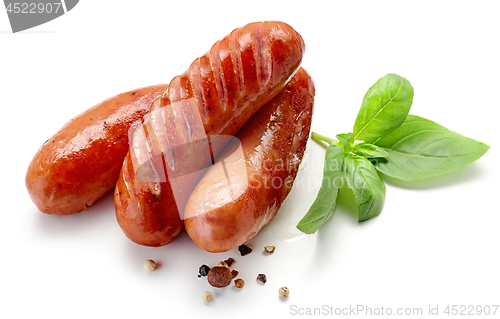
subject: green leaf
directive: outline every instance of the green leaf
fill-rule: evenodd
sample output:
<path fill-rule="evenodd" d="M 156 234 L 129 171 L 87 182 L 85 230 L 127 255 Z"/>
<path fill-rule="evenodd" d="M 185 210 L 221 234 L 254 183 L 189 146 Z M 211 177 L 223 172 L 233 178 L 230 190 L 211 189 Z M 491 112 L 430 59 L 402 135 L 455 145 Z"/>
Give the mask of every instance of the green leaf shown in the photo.
<path fill-rule="evenodd" d="M 332 216 L 335 210 L 339 187 L 342 185 L 342 171 L 344 151 L 340 146 L 332 145 L 326 149 L 323 177 L 322 183 L 317 196 L 314 202 L 307 213 L 296 226 L 299 230 L 307 234 L 312 234 Z"/>
<path fill-rule="evenodd" d="M 336 135 L 336 136 L 342 145 L 345 151 L 346 152 L 348 153 L 352 148 L 352 144 L 354 140 L 353 137 L 353 133 L 342 133 L 344 134 L 340 134 Z"/>
<path fill-rule="evenodd" d="M 368 160 L 358 156 L 349 154 L 346 154 L 344 159 L 343 174 L 347 182 L 348 186 L 352 189 L 356 203 L 359 209 L 359 214 L 358 221 L 362 222 L 377 216 L 379 215 L 382 209 L 385 198 L 386 189 L 384 184 L 373 165 Z"/>
<path fill-rule="evenodd" d="M 382 148 L 372 144 L 367 144 L 363 143 L 355 146 L 353 150 L 355 154 L 359 155 L 366 158 L 381 158 L 388 157 L 388 153 Z"/>
<path fill-rule="evenodd" d="M 475 161 L 485 154 L 490 147 L 484 143 L 465 137 L 427 119 L 409 114 L 406 121 L 398 128 L 391 133 L 378 139 L 375 144 L 386 149 L 389 155 L 387 162 L 381 161 L 377 163 L 376 168 L 386 175 L 405 181 L 419 180 L 440 175 L 454 171 Z"/>
<path fill-rule="evenodd" d="M 367 143 L 372 143 L 380 137 L 391 132 L 402 124 L 407 116 L 411 107 L 414 93 L 413 88 L 408 80 L 395 74 L 388 74 L 379 80 L 368 90 L 363 99 L 362 105 L 354 124 L 354 140 L 362 140 Z"/>

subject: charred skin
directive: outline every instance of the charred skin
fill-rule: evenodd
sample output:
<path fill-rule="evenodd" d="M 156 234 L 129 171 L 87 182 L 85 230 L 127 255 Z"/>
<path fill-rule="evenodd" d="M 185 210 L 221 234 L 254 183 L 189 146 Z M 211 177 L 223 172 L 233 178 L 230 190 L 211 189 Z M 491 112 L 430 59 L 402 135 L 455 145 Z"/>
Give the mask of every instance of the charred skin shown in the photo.
<path fill-rule="evenodd" d="M 305 47 L 302 37 L 287 24 L 280 22 L 260 22 L 250 24 L 235 30 L 212 46 L 206 54 L 196 59 L 184 73 L 173 79 L 163 97 L 153 103 L 150 116 L 136 132 L 133 144 L 124 162 L 115 191 L 115 205 L 117 219 L 126 236 L 136 243 L 149 246 L 161 246 L 167 244 L 179 234 L 184 225 L 179 212 L 183 212 L 187 198 L 204 172 L 188 175 L 183 174 L 205 168 L 211 164 L 211 156 L 205 157 L 198 155 L 207 148 L 207 143 L 196 143 L 214 135 L 235 135 L 256 111 L 275 96 L 290 79 L 299 67 Z M 225 145 L 225 139 L 214 137 L 208 146 L 215 157 Z M 148 178 L 137 178 L 137 171 L 146 162 Z M 172 185 L 165 170 L 178 176 L 185 176 Z M 158 174 L 162 175 L 160 179 L 154 177 Z"/>
<path fill-rule="evenodd" d="M 83 211 L 115 186 L 125 156 L 129 148 L 128 136 L 131 125 L 140 120 L 150 111 L 151 103 L 165 92 L 168 85 L 164 84 L 139 89 L 123 93 L 104 101 L 81 114 L 67 123 L 55 134 L 42 145 L 29 165 L 26 175 L 25 181 L 27 189 L 32 200 L 41 212 L 64 215 Z"/>
<path fill-rule="evenodd" d="M 197 246 L 209 252 L 222 252 L 238 247 L 257 234 L 259 230 L 273 219 L 291 188 L 303 156 L 309 134 L 315 93 L 313 81 L 302 67 L 294 77 L 277 96 L 258 111 L 236 136 L 240 143 L 242 152 L 238 153 L 238 142 L 229 145 L 219 157 L 218 162 L 207 171 L 190 196 L 185 209 L 184 217 L 185 229 Z"/>

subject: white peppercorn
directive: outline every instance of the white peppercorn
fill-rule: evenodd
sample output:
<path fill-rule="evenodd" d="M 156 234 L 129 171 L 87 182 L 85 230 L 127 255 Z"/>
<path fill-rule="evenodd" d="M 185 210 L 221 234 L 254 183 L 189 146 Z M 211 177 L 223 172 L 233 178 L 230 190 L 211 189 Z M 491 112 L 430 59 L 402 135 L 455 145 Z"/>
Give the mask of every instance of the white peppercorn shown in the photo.
<path fill-rule="evenodd" d="M 156 265 L 155 261 L 154 261 L 150 259 L 149 259 L 144 262 L 144 268 L 148 271 L 153 271 L 155 270 L 157 265 Z"/>
<path fill-rule="evenodd" d="M 290 292 L 288 288 L 286 287 L 280 287 L 279 290 L 279 296 L 283 298 L 285 298 L 289 296 L 289 292 Z"/>
<path fill-rule="evenodd" d="M 213 296 L 211 292 L 207 291 L 206 291 L 202 294 L 202 298 L 204 302 L 211 302 L 213 300 Z"/>

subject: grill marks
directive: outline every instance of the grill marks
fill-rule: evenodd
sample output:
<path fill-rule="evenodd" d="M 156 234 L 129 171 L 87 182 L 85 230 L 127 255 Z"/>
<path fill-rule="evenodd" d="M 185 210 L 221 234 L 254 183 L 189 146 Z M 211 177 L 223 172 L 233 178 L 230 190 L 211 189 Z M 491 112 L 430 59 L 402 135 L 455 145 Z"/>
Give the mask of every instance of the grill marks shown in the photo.
<path fill-rule="evenodd" d="M 189 141 L 190 137 L 189 128 L 185 116 L 185 112 L 183 106 L 181 92 L 181 83 L 180 76 L 176 76 L 172 81 L 169 88 L 169 95 L 171 103 L 168 107 L 172 107 L 173 124 L 176 129 L 172 134 L 168 134 L 172 137 L 173 141 Z M 160 133 L 165 134 L 165 131 Z M 171 147 L 176 146 L 171 144 Z"/>
<path fill-rule="evenodd" d="M 244 108 L 253 101 L 268 88 L 273 75 L 273 64 L 270 40 L 272 36 L 269 26 L 261 22 L 248 25 L 242 28 L 233 30 L 229 35 L 214 44 L 206 54 L 195 60 L 185 72 L 172 80 L 160 103 L 155 103 L 153 108 L 162 115 L 152 119 L 150 133 L 156 148 L 162 153 L 167 166 L 173 169 L 176 161 L 173 148 L 185 144 L 187 148 L 183 152 L 191 153 L 190 143 L 196 140 L 204 138 L 207 131 L 212 132 L 212 126 L 223 121 L 231 119 L 235 110 Z M 216 119 L 213 114 L 219 115 Z"/>
<path fill-rule="evenodd" d="M 160 183 L 161 179 L 157 167 L 153 158 L 154 154 L 156 153 L 153 149 L 153 145 L 157 146 L 157 143 L 150 143 L 152 137 L 150 135 L 154 134 L 152 131 L 151 134 L 148 130 L 148 126 L 144 124 L 144 132 L 146 139 L 147 150 L 148 158 L 148 164 L 145 163 L 141 166 L 147 170 L 144 175 L 147 186 L 151 194 L 152 194 L 156 197 L 159 197 L 161 193 L 161 187 Z"/>
<path fill-rule="evenodd" d="M 269 86 L 271 80 L 272 70 L 272 58 L 270 54 L 271 51 L 268 36 L 264 29 L 264 23 L 259 24 L 257 28 L 253 38 L 255 46 L 255 50 L 257 54 L 256 60 L 258 61 L 257 68 L 258 66 L 258 73 L 260 70 L 260 83 L 262 87 Z"/>
<path fill-rule="evenodd" d="M 254 53 L 255 52 L 253 43 L 252 34 L 254 32 L 241 32 L 239 38 L 239 50 L 238 55 L 241 63 L 239 69 L 242 75 L 243 89 L 243 98 L 246 100 L 254 100 L 261 90 L 261 87 L 258 79 L 257 72 L 257 62 Z M 241 61 L 245 61 L 244 65 Z"/>
<path fill-rule="evenodd" d="M 257 78 L 258 82 L 261 87 L 266 85 L 266 81 L 264 72 L 262 64 L 262 57 L 261 50 L 260 46 L 262 37 L 262 24 L 257 24 L 254 31 L 251 35 L 252 38 L 254 58 L 256 63 L 256 70 Z"/>
<path fill-rule="evenodd" d="M 219 99 L 220 106 L 223 112 L 227 111 L 226 110 L 227 104 L 227 100 L 226 96 L 227 96 L 226 90 L 223 85 L 224 77 L 223 71 L 220 66 L 219 51 L 219 41 L 212 46 L 209 54 L 210 64 L 213 76 L 214 76 L 215 84 L 217 91 Z"/>
<path fill-rule="evenodd" d="M 160 112 L 163 126 L 159 124 L 156 128 L 155 132 L 162 141 L 162 145 L 160 147 L 160 152 L 163 153 L 167 166 L 173 169 L 175 163 L 175 157 L 172 151 L 172 143 L 178 137 L 174 136 L 180 134 L 177 132 L 175 132 L 176 126 L 175 117 L 173 114 L 172 104 L 171 103 L 166 106 L 161 108 L 156 112 Z M 170 96 L 174 90 L 169 89 L 168 94 Z M 171 83 L 169 88 L 173 87 Z"/>
<path fill-rule="evenodd" d="M 193 91 L 191 90 L 191 86 L 189 82 L 189 79 L 185 72 L 179 77 L 180 87 L 180 94 L 182 106 L 182 110 L 181 115 L 182 113 L 187 129 L 190 142 L 193 138 L 195 130 L 193 126 L 195 122 L 193 115 L 193 107 L 190 99 L 193 95 Z"/>
<path fill-rule="evenodd" d="M 207 118 L 204 118 L 204 124 L 207 124 L 211 114 L 213 114 L 220 109 L 220 95 L 217 89 L 216 84 L 216 79 L 212 70 L 208 53 L 200 58 L 200 73 L 204 104 L 206 110 Z"/>
<path fill-rule="evenodd" d="M 182 113 L 189 131 L 189 140 L 192 141 L 196 130 L 195 123 L 196 123 L 195 118 L 199 114 L 193 114 L 193 111 L 196 110 L 196 105 L 193 104 L 191 99 L 193 95 L 192 89 L 189 80 L 188 76 L 185 71 L 180 77 L 180 96 L 181 96 L 183 112 Z"/>
<path fill-rule="evenodd" d="M 240 70 L 242 67 L 241 57 L 239 47 L 238 35 L 239 29 L 237 29 L 230 33 L 229 40 L 229 51 L 235 75 L 235 79 L 236 89 L 234 93 L 235 103 L 232 107 L 237 107 L 237 101 L 239 100 L 243 87 L 244 81 L 242 71 Z"/>
<path fill-rule="evenodd" d="M 238 86 L 235 68 L 230 50 L 231 50 L 229 43 L 229 35 L 219 42 L 219 57 L 221 73 L 224 75 L 221 77 L 223 89 L 226 95 L 225 94 L 226 105 L 225 110 L 232 110 L 236 102 L 237 97 L 237 93 L 239 89 Z"/>
<path fill-rule="evenodd" d="M 193 92 L 193 96 L 196 100 L 201 117 L 204 123 L 207 119 L 207 113 L 206 108 L 204 102 L 201 83 L 200 72 L 200 59 L 196 59 L 191 65 L 188 72 L 191 86 Z"/>
<path fill-rule="evenodd" d="M 187 99 L 193 96 L 196 100 L 198 110 L 205 128 L 209 128 L 211 115 L 219 112 L 223 118 L 237 108 L 246 106 L 246 102 L 254 100 L 263 90 L 269 82 L 271 73 L 268 55 L 261 51 L 267 49 L 262 42 L 267 41 L 263 23 L 257 23 L 240 29 L 235 29 L 223 39 L 214 44 L 208 53 L 194 61 L 187 72 L 181 76 L 181 83 L 184 77 L 189 78 L 189 83 L 179 85 L 182 91 L 185 87 L 185 94 L 181 93 L 181 99 Z M 194 132 L 191 126 L 193 115 L 185 116 L 191 137 Z M 173 82 L 168 89 L 172 90 Z M 186 104 L 184 111 L 189 109 Z"/>

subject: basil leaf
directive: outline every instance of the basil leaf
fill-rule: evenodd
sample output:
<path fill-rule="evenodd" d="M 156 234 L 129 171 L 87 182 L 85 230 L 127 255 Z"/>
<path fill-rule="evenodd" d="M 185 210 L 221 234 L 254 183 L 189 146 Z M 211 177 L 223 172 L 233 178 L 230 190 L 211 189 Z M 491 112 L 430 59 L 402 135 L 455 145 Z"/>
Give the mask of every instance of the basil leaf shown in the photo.
<path fill-rule="evenodd" d="M 368 144 L 362 143 L 363 144 L 359 144 L 354 147 L 354 153 L 363 157 L 368 158 L 381 158 L 388 157 L 388 153 L 382 148 L 372 144 Z"/>
<path fill-rule="evenodd" d="M 352 148 L 352 142 L 354 141 L 353 137 L 353 133 L 343 133 L 345 134 L 340 134 L 336 135 L 336 136 L 342 145 L 345 151 L 346 152 L 348 153 Z"/>
<path fill-rule="evenodd" d="M 325 156 L 324 170 L 322 183 L 318 193 L 317 197 L 307 213 L 296 226 L 299 230 L 307 234 L 312 234 L 332 216 L 335 210 L 339 187 L 342 185 L 342 171 L 344 151 L 340 146 L 332 145 L 327 148 Z"/>
<path fill-rule="evenodd" d="M 454 171 L 467 165 L 478 159 L 486 153 L 490 147 L 475 140 L 465 137 L 427 119 L 409 114 L 406 121 L 398 128 L 391 133 L 378 139 L 375 144 L 386 149 L 389 155 L 386 162 L 378 162 L 375 168 L 387 175 L 405 181 L 414 181 L 436 176 Z"/>
<path fill-rule="evenodd" d="M 395 74 L 388 74 L 380 79 L 368 90 L 363 99 L 362 105 L 354 124 L 354 140 L 362 140 L 367 143 L 372 143 L 378 138 L 389 133 L 401 125 L 407 116 L 411 107 L 414 93 L 413 88 L 408 80 Z"/>
<path fill-rule="evenodd" d="M 362 222 L 377 216 L 380 214 L 384 203 L 386 190 L 385 185 L 378 174 L 376 169 L 368 160 L 358 156 L 349 154 L 346 154 L 344 159 L 343 174 L 347 182 L 348 186 L 352 189 L 356 203 L 359 209 L 359 214 L 358 221 Z"/>

